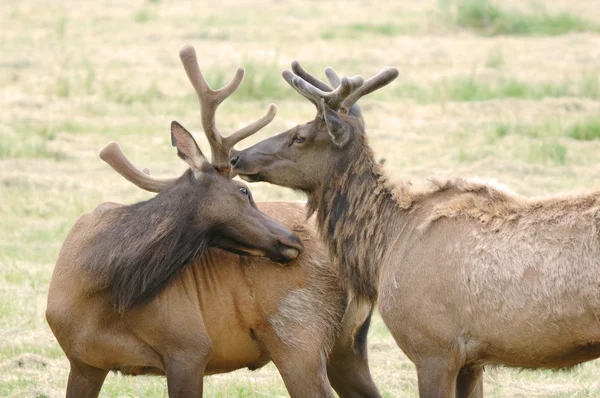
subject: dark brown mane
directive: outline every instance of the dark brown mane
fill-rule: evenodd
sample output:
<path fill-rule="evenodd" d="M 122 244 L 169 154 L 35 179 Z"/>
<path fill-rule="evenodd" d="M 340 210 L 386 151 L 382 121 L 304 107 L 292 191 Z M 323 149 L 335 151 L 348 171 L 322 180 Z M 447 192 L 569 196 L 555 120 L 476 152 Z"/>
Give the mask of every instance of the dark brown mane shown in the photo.
<path fill-rule="evenodd" d="M 359 296 L 374 301 L 377 297 L 378 263 L 383 255 L 388 244 L 388 238 L 382 225 L 393 220 L 397 209 L 400 205 L 391 184 L 382 182 L 381 164 L 377 163 L 362 131 L 362 124 L 358 118 L 346 116 L 346 122 L 360 125 L 352 130 L 361 136 L 351 138 L 352 146 L 350 155 L 342 157 L 340 162 L 327 174 L 328 179 L 317 192 L 310 195 L 307 205 L 309 214 L 317 212 L 317 223 L 321 234 L 330 249 L 330 255 L 335 261 L 343 276 L 342 281 L 348 281 L 352 290 Z"/>
<path fill-rule="evenodd" d="M 192 225 L 200 191 L 190 187 L 193 182 L 192 170 L 188 170 L 179 181 L 150 200 L 127 206 L 112 209 L 116 222 L 112 222 L 102 234 L 98 234 L 86 261 L 92 274 L 101 276 L 110 290 L 115 308 L 120 312 L 125 312 L 152 299 L 170 283 L 193 259 L 202 254 L 209 245 L 208 233 L 201 225 Z"/>

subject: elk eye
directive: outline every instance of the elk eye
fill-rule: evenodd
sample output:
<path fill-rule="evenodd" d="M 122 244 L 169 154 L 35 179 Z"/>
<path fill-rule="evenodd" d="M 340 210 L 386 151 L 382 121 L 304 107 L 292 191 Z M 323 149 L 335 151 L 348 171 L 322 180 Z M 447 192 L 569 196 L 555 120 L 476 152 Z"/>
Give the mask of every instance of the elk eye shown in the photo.
<path fill-rule="evenodd" d="M 305 142 L 306 139 L 305 138 L 300 136 L 296 136 L 293 141 L 296 143 L 300 144 L 301 143 Z"/>
<path fill-rule="evenodd" d="M 239 189 L 242 194 L 246 196 L 249 196 L 249 190 L 245 187 L 240 187 Z"/>

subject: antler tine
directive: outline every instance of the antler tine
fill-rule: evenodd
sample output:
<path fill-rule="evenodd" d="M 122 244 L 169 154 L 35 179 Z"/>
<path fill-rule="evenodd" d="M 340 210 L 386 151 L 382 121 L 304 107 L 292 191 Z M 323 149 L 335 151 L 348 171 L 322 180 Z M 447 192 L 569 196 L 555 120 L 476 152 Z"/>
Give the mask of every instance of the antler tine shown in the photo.
<path fill-rule="evenodd" d="M 342 103 L 350 94 L 358 89 L 363 83 L 362 77 L 358 76 L 350 78 L 343 78 L 339 86 L 335 90 L 328 92 L 323 91 L 306 81 L 301 76 L 294 76 L 291 81 L 293 87 L 307 98 L 319 105 L 321 99 L 324 99 L 328 106 L 334 110 L 338 110 Z"/>
<path fill-rule="evenodd" d="M 324 98 L 331 109 L 338 110 L 343 102 L 347 97 L 358 89 L 363 85 L 364 81 L 363 77 L 357 76 L 349 78 L 346 77 L 342 78 L 340 85 L 336 88 Z"/>
<path fill-rule="evenodd" d="M 334 88 L 337 88 L 341 83 L 340 77 L 337 73 L 333 68 L 328 66 L 325 70 L 325 73 L 329 81 Z M 357 104 L 353 104 L 349 109 L 347 113 L 353 114 L 355 116 L 361 116 L 361 112 L 360 109 Z"/>
<path fill-rule="evenodd" d="M 281 76 L 301 94 L 312 102 L 320 110 L 321 99 L 324 99 L 328 106 L 334 110 L 338 110 L 345 99 L 359 88 L 364 82 L 363 78 L 359 76 L 348 78 L 344 78 L 340 81 L 338 76 L 332 68 L 326 68 L 326 75 L 335 88 L 332 90 L 328 85 L 307 72 L 303 69 L 297 61 L 292 61 L 292 67 L 293 73 L 289 71 L 284 71 Z"/>
<path fill-rule="evenodd" d="M 309 83 L 305 81 L 300 77 L 296 75 L 292 72 L 288 70 L 284 70 L 282 73 L 282 76 L 287 83 L 299 93 L 303 96 L 310 101 L 319 109 L 320 99 L 319 95 L 314 95 L 309 91 L 308 86 L 313 87 Z M 297 87 L 294 82 L 295 79 L 301 79 L 305 84 L 306 82 L 307 87 L 306 91 Z"/>
<path fill-rule="evenodd" d="M 329 81 L 334 88 L 337 88 L 341 83 L 341 81 L 338 74 L 337 74 L 333 68 L 328 66 L 325 70 L 325 73 Z"/>
<path fill-rule="evenodd" d="M 267 113 L 263 117 L 252 123 L 240 129 L 234 133 L 227 137 L 223 138 L 223 148 L 227 150 L 228 155 L 231 148 L 240 141 L 259 131 L 273 120 L 276 115 L 277 111 L 277 106 L 274 104 L 270 104 Z"/>
<path fill-rule="evenodd" d="M 311 74 L 305 71 L 300 65 L 298 61 L 294 60 L 292 63 L 292 70 L 295 74 L 303 79 L 312 85 L 323 91 L 328 92 L 332 91 L 331 87 L 330 87 L 325 83 Z"/>
<path fill-rule="evenodd" d="M 387 85 L 399 75 L 398 69 L 393 67 L 386 67 L 376 75 L 369 79 L 359 88 L 347 97 L 343 102 L 340 109 L 344 112 L 347 112 L 361 97 Z"/>
<path fill-rule="evenodd" d="M 132 183 L 140 188 L 148 191 L 157 193 L 162 191 L 168 186 L 173 183 L 177 179 L 159 179 L 151 177 L 136 168 L 126 157 L 122 151 L 118 143 L 113 141 L 106 145 L 99 153 L 100 158 L 108 164 L 119 174 Z"/>

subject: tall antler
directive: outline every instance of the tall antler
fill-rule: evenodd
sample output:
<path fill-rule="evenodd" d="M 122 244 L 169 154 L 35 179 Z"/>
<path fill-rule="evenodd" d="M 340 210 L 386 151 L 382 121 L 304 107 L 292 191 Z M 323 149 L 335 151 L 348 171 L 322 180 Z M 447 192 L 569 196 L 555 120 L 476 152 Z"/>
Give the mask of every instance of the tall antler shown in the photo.
<path fill-rule="evenodd" d="M 158 193 L 177 180 L 175 179 L 161 179 L 150 177 L 148 173 L 144 173 L 136 168 L 126 157 L 122 151 L 118 143 L 113 141 L 106 145 L 99 153 L 100 158 L 110 165 L 113 169 L 129 181 L 140 188 L 148 191 Z"/>
<path fill-rule="evenodd" d="M 276 114 L 277 108 L 274 104 L 270 104 L 267 113 L 262 118 L 226 137 L 221 136 L 216 126 L 215 115 L 218 105 L 237 90 L 243 80 L 244 72 L 243 68 L 238 69 L 233 79 L 225 86 L 217 90 L 210 89 L 199 68 L 195 49 L 189 45 L 182 48 L 180 52 L 180 57 L 187 75 L 197 94 L 201 110 L 202 125 L 211 148 L 211 163 L 219 172 L 229 175 L 230 168 L 229 161 L 229 152 L 236 143 L 257 132 L 271 122 Z"/>
<path fill-rule="evenodd" d="M 292 66 L 293 73 L 287 70 L 282 73 L 283 78 L 297 91 L 306 98 L 310 100 L 320 110 L 320 104 L 322 99 L 333 110 L 347 113 L 360 98 L 388 84 L 398 76 L 399 72 L 396 68 L 390 67 L 385 68 L 379 73 L 365 82 L 362 77 L 358 76 L 340 79 L 336 72 L 331 67 L 327 67 L 325 71 L 327 77 L 334 88 L 333 90 L 325 83 L 307 72 L 301 67 L 297 61 L 293 61 Z M 360 113 L 357 108 L 358 115 Z"/>

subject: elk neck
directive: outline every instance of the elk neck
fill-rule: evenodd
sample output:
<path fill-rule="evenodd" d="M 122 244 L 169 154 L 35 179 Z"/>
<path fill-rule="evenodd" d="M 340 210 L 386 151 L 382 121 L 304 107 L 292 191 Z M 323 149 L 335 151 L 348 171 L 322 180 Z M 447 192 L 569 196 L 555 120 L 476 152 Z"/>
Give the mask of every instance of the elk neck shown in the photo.
<path fill-rule="evenodd" d="M 95 241 L 87 255 L 87 263 L 91 272 L 102 277 L 111 293 L 113 303 L 119 312 L 123 312 L 151 300 L 170 284 L 183 269 L 206 250 L 210 244 L 210 226 L 202 224 L 202 220 L 198 220 L 196 214 L 201 194 L 195 187 L 193 173 L 189 169 L 178 181 L 150 200 L 110 210 L 112 222 L 99 234 L 95 236 Z"/>
<path fill-rule="evenodd" d="M 380 264 L 390 245 L 398 236 L 398 227 L 403 224 L 404 210 L 410 208 L 412 202 L 407 184 L 392 184 L 384 173 L 382 162 L 376 162 L 364 135 L 358 143 L 353 143 L 349 151 L 330 172 L 324 184 L 308 194 L 308 209 L 310 214 L 316 211 L 319 231 L 329 249 L 330 256 L 339 268 L 345 287 L 349 289 L 357 296 L 373 302 L 377 299 Z"/>

